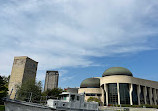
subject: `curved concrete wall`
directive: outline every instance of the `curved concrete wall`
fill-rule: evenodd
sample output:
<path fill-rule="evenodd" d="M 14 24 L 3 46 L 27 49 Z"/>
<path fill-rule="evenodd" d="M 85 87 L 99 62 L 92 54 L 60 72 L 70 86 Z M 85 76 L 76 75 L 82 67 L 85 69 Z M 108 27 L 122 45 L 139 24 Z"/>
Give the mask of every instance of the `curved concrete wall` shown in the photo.
<path fill-rule="evenodd" d="M 148 80 L 137 78 L 130 76 L 116 75 L 114 76 L 108 76 L 100 78 L 100 86 L 104 84 L 113 83 L 124 83 L 135 84 L 145 86 L 154 88 L 158 89 L 158 82 L 154 81 Z"/>

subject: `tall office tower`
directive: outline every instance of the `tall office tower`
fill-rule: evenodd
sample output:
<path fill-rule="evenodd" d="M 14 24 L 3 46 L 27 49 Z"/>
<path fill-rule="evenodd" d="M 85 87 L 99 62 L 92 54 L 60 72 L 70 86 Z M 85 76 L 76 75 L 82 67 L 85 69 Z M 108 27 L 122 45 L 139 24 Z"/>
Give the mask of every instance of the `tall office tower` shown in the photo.
<path fill-rule="evenodd" d="M 45 84 L 44 91 L 47 91 L 48 89 L 52 90 L 50 89 L 58 88 L 58 79 L 59 75 L 58 71 L 47 71 L 46 73 Z"/>
<path fill-rule="evenodd" d="M 35 80 L 36 76 L 36 74 L 38 62 L 37 62 L 26 56 L 22 56 L 18 57 L 14 57 L 14 62 L 12 68 L 12 70 L 9 82 L 9 94 L 11 94 L 10 98 L 13 99 L 15 97 L 16 89 L 17 86 L 20 86 L 25 82 L 29 80 Z"/>

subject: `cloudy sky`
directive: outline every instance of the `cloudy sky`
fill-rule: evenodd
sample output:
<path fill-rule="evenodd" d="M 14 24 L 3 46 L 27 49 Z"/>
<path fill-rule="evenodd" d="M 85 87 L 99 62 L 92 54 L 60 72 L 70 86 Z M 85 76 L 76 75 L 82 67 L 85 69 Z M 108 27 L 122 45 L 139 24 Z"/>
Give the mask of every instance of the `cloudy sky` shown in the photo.
<path fill-rule="evenodd" d="M 44 84 L 46 70 L 58 70 L 60 74 L 59 83 L 59 87 L 78 87 L 83 79 L 90 77 L 100 77 L 107 68 L 119 66 L 128 68 L 133 74 L 136 77 L 157 81 L 158 79 L 158 39 L 158 0 L 90 0 L 0 0 L 0 67 L 0 74 L 3 75 L 8 76 L 11 72 L 14 56 L 28 56 L 38 62 L 37 80 L 41 80 Z"/>

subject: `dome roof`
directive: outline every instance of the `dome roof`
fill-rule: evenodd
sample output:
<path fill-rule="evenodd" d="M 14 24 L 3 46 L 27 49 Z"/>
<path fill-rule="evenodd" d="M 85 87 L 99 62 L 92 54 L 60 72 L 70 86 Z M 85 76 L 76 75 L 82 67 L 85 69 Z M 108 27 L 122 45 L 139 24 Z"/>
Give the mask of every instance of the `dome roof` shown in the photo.
<path fill-rule="evenodd" d="M 133 75 L 128 69 L 121 67 L 112 67 L 108 69 L 103 73 L 102 77 L 114 75 L 122 75 L 133 76 Z"/>
<path fill-rule="evenodd" d="M 80 88 L 100 88 L 100 79 L 98 78 L 88 78 L 84 80 L 83 80 L 80 86 Z"/>

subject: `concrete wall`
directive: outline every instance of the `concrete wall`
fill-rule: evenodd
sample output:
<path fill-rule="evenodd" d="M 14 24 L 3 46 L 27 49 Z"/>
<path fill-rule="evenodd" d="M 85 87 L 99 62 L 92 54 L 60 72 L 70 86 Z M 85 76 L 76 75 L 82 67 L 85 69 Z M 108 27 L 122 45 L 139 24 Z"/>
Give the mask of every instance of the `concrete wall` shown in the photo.
<path fill-rule="evenodd" d="M 58 81 L 59 75 L 58 71 L 48 71 L 46 72 L 45 85 L 44 90 L 47 91 L 45 90 L 51 89 L 58 88 Z"/>
<path fill-rule="evenodd" d="M 25 104 L 20 104 L 8 102 L 5 102 L 5 111 L 53 111 L 49 108 L 47 108 L 42 106 L 36 105 L 37 106 L 33 105 L 31 106 L 26 104 L 24 105 Z"/>
<path fill-rule="evenodd" d="M 118 75 L 114 75 L 112 76 L 108 76 L 100 78 L 100 85 L 110 83 L 125 83 L 136 84 L 140 85 L 154 88 L 158 89 L 158 82 L 154 81 L 148 80 L 137 78 L 130 76 Z"/>
<path fill-rule="evenodd" d="M 9 91 L 8 93 L 10 94 L 12 90 L 12 94 L 10 98 L 13 99 L 15 96 L 17 84 L 19 86 L 21 86 L 21 84 L 28 80 L 32 79 L 35 80 L 37 67 L 38 62 L 35 61 L 31 59 L 26 56 L 21 56 L 23 57 L 15 57 L 14 60 L 12 68 L 12 70 L 9 82 Z"/>

